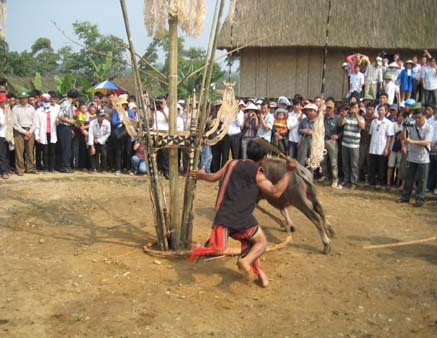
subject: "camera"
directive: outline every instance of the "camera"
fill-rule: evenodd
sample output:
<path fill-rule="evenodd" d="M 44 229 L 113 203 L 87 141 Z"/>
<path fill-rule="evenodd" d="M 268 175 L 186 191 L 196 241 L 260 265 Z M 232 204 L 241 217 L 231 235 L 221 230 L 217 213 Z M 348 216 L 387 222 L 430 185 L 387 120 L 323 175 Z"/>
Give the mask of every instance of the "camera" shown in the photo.
<path fill-rule="evenodd" d="M 413 127 L 415 125 L 415 121 L 413 119 L 409 118 L 407 118 L 402 124 L 403 127 Z"/>

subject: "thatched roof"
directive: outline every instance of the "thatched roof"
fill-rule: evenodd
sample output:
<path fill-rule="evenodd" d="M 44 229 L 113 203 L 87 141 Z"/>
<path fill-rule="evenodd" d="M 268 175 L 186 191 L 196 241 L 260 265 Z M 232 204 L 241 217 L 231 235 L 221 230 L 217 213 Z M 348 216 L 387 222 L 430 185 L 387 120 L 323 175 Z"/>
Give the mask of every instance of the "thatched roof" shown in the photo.
<path fill-rule="evenodd" d="M 408 49 L 413 50 L 426 49 L 437 49 L 437 39 L 435 33 L 435 22 L 437 15 L 437 0 L 366 0 L 362 1 L 348 0 L 331 0 L 332 5 L 330 22 L 329 47 L 341 48 L 392 49 Z M 300 46 L 319 47 L 325 45 L 325 34 L 328 0 L 236 0 L 233 21 L 228 15 L 221 32 L 218 44 L 219 48 L 233 48 L 251 43 L 251 47 L 279 47 Z"/>

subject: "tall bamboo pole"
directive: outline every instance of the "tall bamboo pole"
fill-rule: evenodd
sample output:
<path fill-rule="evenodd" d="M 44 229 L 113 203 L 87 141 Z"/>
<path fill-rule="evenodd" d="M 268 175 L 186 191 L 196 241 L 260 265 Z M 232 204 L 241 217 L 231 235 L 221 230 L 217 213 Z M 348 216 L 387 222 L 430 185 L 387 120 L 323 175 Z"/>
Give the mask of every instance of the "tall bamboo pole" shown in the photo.
<path fill-rule="evenodd" d="M 177 27 L 178 21 L 177 16 L 169 15 L 169 53 L 168 57 L 169 61 L 169 135 L 176 135 L 177 104 L 177 85 L 178 79 L 177 75 L 178 61 L 177 34 Z M 170 220 L 171 248 L 177 251 L 180 233 L 179 204 L 178 178 L 179 174 L 178 157 L 178 148 L 169 148 L 169 164 L 170 186 Z"/>
<path fill-rule="evenodd" d="M 148 106 L 144 101 L 144 96 L 140 94 L 139 98 L 142 108 L 142 115 L 146 132 L 146 137 L 147 145 L 146 149 L 149 162 L 150 184 L 150 190 L 154 212 L 155 226 L 157 234 L 159 250 L 167 250 L 168 246 L 166 238 L 166 224 L 161 202 L 163 201 L 163 193 L 160 185 L 154 151 L 153 149 L 152 138 L 150 132 L 149 124 L 150 118 Z M 124 0 L 120 0 L 126 31 L 129 43 L 129 48 L 132 59 L 132 65 L 135 77 L 135 83 L 138 88 L 138 92 L 142 94 L 142 85 L 138 67 L 135 58 L 135 50 L 131 36 L 129 21 L 126 6 Z"/>
<path fill-rule="evenodd" d="M 223 9 L 225 0 L 217 0 L 216 5 L 216 10 L 215 15 L 218 14 L 216 19 L 214 22 L 216 26 L 211 28 L 211 32 L 210 41 L 212 44 L 208 62 L 208 66 L 205 71 L 202 83 L 202 89 L 200 93 L 199 106 L 199 111 L 197 119 L 197 133 L 195 136 L 195 147 L 194 156 L 191 160 L 190 165 L 190 170 L 198 164 L 200 156 L 201 146 L 204 131 L 208 115 L 207 112 L 209 88 L 214 66 L 215 54 Z M 184 205 L 182 220 L 180 242 L 180 248 L 188 249 L 191 244 L 193 219 L 194 215 L 193 211 L 194 203 L 193 203 L 196 185 L 196 181 L 188 175 L 187 176 L 185 184 Z"/>

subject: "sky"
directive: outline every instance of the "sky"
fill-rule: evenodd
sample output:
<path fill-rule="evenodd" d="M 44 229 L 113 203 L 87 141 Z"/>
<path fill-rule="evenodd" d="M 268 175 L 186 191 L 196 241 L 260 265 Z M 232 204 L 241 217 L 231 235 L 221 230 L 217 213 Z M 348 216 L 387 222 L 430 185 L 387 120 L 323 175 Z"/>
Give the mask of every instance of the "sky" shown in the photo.
<path fill-rule="evenodd" d="M 127 41 L 123 19 L 119 0 L 41 0 L 37 1 L 31 0 L 7 0 L 7 25 L 6 34 L 10 51 L 17 51 L 30 50 L 34 41 L 40 37 L 46 37 L 50 39 L 55 50 L 67 45 L 75 50 L 80 49 L 61 34 L 53 24 L 53 20 L 69 36 L 76 40 L 73 32 L 72 23 L 76 21 L 89 21 L 98 25 L 101 33 L 115 35 Z M 144 0 L 125 0 L 128 12 L 132 36 L 136 51 L 142 54 L 151 40 L 147 35 L 143 18 Z M 209 35 L 216 0 L 207 0 L 207 13 L 201 35 L 197 38 L 190 38 L 183 35 L 186 39 L 186 46 L 207 48 Z M 229 1 L 227 1 L 222 19 L 226 18 L 229 5 Z"/>

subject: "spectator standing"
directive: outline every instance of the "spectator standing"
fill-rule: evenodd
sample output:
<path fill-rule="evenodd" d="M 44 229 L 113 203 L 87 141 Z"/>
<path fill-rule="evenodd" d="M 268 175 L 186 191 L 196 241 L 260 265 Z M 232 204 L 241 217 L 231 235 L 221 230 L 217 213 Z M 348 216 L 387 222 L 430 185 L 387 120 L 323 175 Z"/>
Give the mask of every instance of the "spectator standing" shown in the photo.
<path fill-rule="evenodd" d="M 51 105 L 51 96 L 48 94 L 41 95 L 42 106 L 36 110 L 35 131 L 35 141 L 39 144 L 42 151 L 42 168 L 44 173 L 48 173 L 50 172 L 55 173 L 55 159 L 57 138 L 56 127 L 58 113 L 58 109 L 54 106 Z"/>
<path fill-rule="evenodd" d="M 434 108 L 433 115 L 426 121 L 433 127 L 434 131 L 433 138 L 432 138 L 430 150 L 430 166 L 429 171 L 427 188 L 432 191 L 433 189 L 433 194 L 437 196 L 437 109 Z"/>
<path fill-rule="evenodd" d="M 361 135 L 360 130 L 365 128 L 365 123 L 363 118 L 359 114 L 359 108 L 358 103 L 350 103 L 350 112 L 344 111 L 341 113 L 338 126 L 343 127 L 342 150 L 342 155 L 343 167 L 345 186 L 355 190 L 358 180 L 358 165 L 359 155 L 360 139 Z"/>
<path fill-rule="evenodd" d="M 288 114 L 287 123 L 287 127 L 289 131 L 289 156 L 294 159 L 297 159 L 298 153 L 298 144 L 300 139 L 299 130 L 299 125 L 305 117 L 302 111 L 302 101 L 293 98 L 293 110 Z"/>
<path fill-rule="evenodd" d="M 106 114 L 104 109 L 100 109 L 97 117 L 90 122 L 88 131 L 89 131 L 87 143 L 89 148 L 91 160 L 91 166 L 90 173 L 96 172 L 98 167 L 101 172 L 106 172 L 107 168 L 107 147 L 106 143 L 110 136 L 111 132 L 111 125 L 109 121 L 105 118 Z"/>
<path fill-rule="evenodd" d="M 72 155 L 72 136 L 73 128 L 76 123 L 75 104 L 78 97 L 78 93 L 76 89 L 71 89 L 68 93 L 66 98 L 61 102 L 58 117 L 59 124 L 58 125 L 57 132 L 58 142 L 60 142 L 61 155 L 61 159 L 59 171 L 65 173 L 72 173 L 71 165 Z"/>
<path fill-rule="evenodd" d="M 354 67 L 354 71 L 350 76 L 350 91 L 348 95 L 349 98 L 353 96 L 355 96 L 359 98 L 361 98 L 365 81 L 364 74 L 360 72 L 360 67 L 357 63 Z"/>
<path fill-rule="evenodd" d="M 272 131 L 275 120 L 275 119 L 274 115 L 270 113 L 270 111 L 269 106 L 267 101 L 264 101 L 261 105 L 261 110 L 258 115 L 259 119 L 259 124 L 256 136 L 259 137 L 263 138 L 269 142 L 271 142 L 272 138 Z M 289 112 L 285 111 L 285 116 L 287 116 Z M 285 121 L 286 123 L 286 118 Z"/>
<path fill-rule="evenodd" d="M 368 65 L 364 74 L 365 78 L 365 94 L 368 95 L 372 96 L 372 98 L 376 98 L 377 94 L 379 90 L 378 86 L 382 85 L 383 79 L 382 68 L 380 64 L 378 62 L 378 58 L 382 60 L 379 56 L 376 61 L 369 65 Z"/>
<path fill-rule="evenodd" d="M 8 119 L 6 108 L 7 110 L 5 103 L 7 98 L 5 91 L 1 91 L 0 94 L 0 174 L 3 179 L 9 179 L 9 169 L 10 171 L 9 162 L 9 144 L 7 140 L 6 136 L 8 125 L 7 119 Z"/>
<path fill-rule="evenodd" d="M 119 104 L 122 106 L 120 114 L 115 108 L 112 114 L 112 118 L 111 123 L 113 130 L 114 158 L 114 163 L 115 175 L 119 175 L 124 168 L 128 173 L 131 167 L 131 149 L 132 151 L 131 137 L 128 133 L 126 128 L 124 124 L 125 120 L 130 119 L 135 119 L 135 114 L 132 110 L 128 109 L 128 103 L 126 94 L 119 96 Z"/>
<path fill-rule="evenodd" d="M 298 155 L 297 159 L 299 163 L 305 166 L 307 158 L 309 158 L 311 154 L 311 147 L 312 135 L 314 123 L 317 117 L 317 113 L 318 109 L 317 105 L 313 104 L 314 103 L 310 103 L 304 106 L 304 111 L 307 117 L 307 118 L 302 120 L 302 121 L 299 125 L 299 134 L 301 135 L 301 139 L 299 144 L 299 148 Z"/>
<path fill-rule="evenodd" d="M 435 58 L 431 58 L 427 65 L 424 69 L 422 74 L 423 78 L 422 84 L 424 89 L 425 97 L 425 102 L 436 106 L 437 104 L 436 91 L 437 93 L 437 67 Z"/>
<path fill-rule="evenodd" d="M 369 132 L 371 138 L 369 150 L 368 171 L 368 182 L 370 186 L 374 186 L 379 189 L 384 184 L 387 167 L 387 159 L 390 153 L 391 142 L 394 135 L 393 123 L 385 117 L 387 113 L 386 106 L 385 105 L 378 107 L 378 118 L 373 120 L 372 120 Z"/>
<path fill-rule="evenodd" d="M 257 136 L 256 135 L 259 125 L 259 120 L 257 114 L 259 109 L 254 103 L 249 103 L 244 109 L 244 119 L 242 131 L 242 140 L 241 144 L 242 156 L 243 159 L 247 159 L 246 151 L 248 142 Z"/>
<path fill-rule="evenodd" d="M 167 103 L 166 99 L 161 96 L 156 98 L 155 102 L 156 106 L 156 110 L 153 117 L 154 119 L 152 129 L 156 131 L 161 131 L 168 132 L 169 128 L 169 117 Z M 158 168 L 163 174 L 166 179 L 169 179 L 169 153 L 167 148 L 162 148 L 158 150 L 157 157 L 157 162 Z"/>
<path fill-rule="evenodd" d="M 399 91 L 399 87 L 392 81 L 392 77 L 393 76 L 388 73 L 387 72 L 384 76 L 384 91 L 387 95 L 387 103 L 390 105 L 394 103 L 395 99 L 399 102 L 400 102 Z"/>
<path fill-rule="evenodd" d="M 402 158 L 402 146 L 400 138 L 401 128 L 402 122 L 403 124 L 405 114 L 401 112 L 397 113 L 397 118 L 393 121 L 393 125 L 394 135 L 392 139 L 391 146 L 391 150 L 388 158 L 387 181 L 387 186 L 390 187 L 394 181 L 398 186 L 400 183 L 400 165 Z"/>
<path fill-rule="evenodd" d="M 401 136 L 407 145 L 408 147 L 406 171 L 405 183 L 401 198 L 398 201 L 398 203 L 408 203 L 411 197 L 413 188 L 413 183 L 416 182 L 416 200 L 415 207 L 422 207 L 424 203 L 425 193 L 430 160 L 429 157 L 430 146 L 434 133 L 433 127 L 427 122 L 425 114 L 420 105 L 417 104 L 413 107 L 415 124 L 405 124 Z"/>
<path fill-rule="evenodd" d="M 272 143 L 280 150 L 284 153 L 288 155 L 288 133 L 289 133 L 287 125 L 287 118 L 288 114 L 287 110 L 279 107 L 276 111 L 276 117 L 274 121 L 273 126 L 272 133 L 273 131 Z"/>
<path fill-rule="evenodd" d="M 332 177 L 331 187 L 335 189 L 342 189 L 342 186 L 338 184 L 338 169 L 337 165 L 338 151 L 338 147 L 337 143 L 339 138 L 339 125 L 338 127 L 339 116 L 334 114 L 335 106 L 335 102 L 331 100 L 326 103 L 326 108 L 324 120 L 325 134 L 325 148 L 327 152 L 323 159 L 321 164 L 322 168 L 323 174 L 322 180 L 328 178 L 328 174 Z"/>
<path fill-rule="evenodd" d="M 359 181 L 365 182 L 368 175 L 368 165 L 370 142 L 371 137 L 369 133 L 371 124 L 376 115 L 374 114 L 375 108 L 374 103 L 369 103 L 366 110 L 365 115 L 364 113 L 365 128 L 361 130 L 360 144 L 359 149 L 359 160 L 358 164 L 359 170 Z"/>
<path fill-rule="evenodd" d="M 418 101 L 419 102 L 423 102 L 424 92 L 423 94 L 422 79 L 423 71 L 426 66 L 427 62 L 427 58 L 428 57 L 425 56 L 421 57 L 420 65 L 417 61 L 417 57 L 412 58 L 414 62 L 415 60 L 415 66 L 413 69 L 413 78 L 414 76 L 413 87 L 412 98 Z"/>
<path fill-rule="evenodd" d="M 414 73 L 413 71 L 414 63 L 411 59 L 406 62 L 406 68 L 403 69 L 400 73 L 397 79 L 397 83 L 399 84 L 400 90 L 400 100 L 398 103 L 403 106 L 403 102 L 411 96 L 413 89 Z"/>
<path fill-rule="evenodd" d="M 26 92 L 22 92 L 18 94 L 19 103 L 12 110 L 14 121 L 14 126 L 15 156 L 15 162 L 17 175 L 23 176 L 24 172 L 36 174 L 38 173 L 34 166 L 34 141 L 35 119 L 35 108 L 29 104 L 28 101 L 29 94 Z M 24 159 L 24 152 L 26 155 L 26 163 Z"/>

